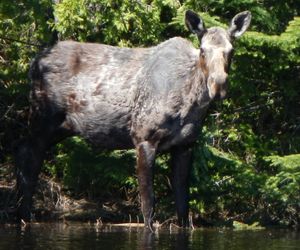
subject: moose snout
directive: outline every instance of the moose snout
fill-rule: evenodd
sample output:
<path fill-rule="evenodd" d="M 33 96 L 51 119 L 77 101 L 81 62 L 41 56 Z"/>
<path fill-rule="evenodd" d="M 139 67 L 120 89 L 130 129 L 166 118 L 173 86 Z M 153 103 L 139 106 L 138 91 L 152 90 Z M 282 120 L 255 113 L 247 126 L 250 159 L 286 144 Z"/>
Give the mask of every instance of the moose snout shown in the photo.
<path fill-rule="evenodd" d="M 228 75 L 225 72 L 224 74 L 212 75 L 209 77 L 208 81 L 208 85 L 209 95 L 211 99 L 217 99 L 217 100 L 226 98 L 227 90 Z"/>

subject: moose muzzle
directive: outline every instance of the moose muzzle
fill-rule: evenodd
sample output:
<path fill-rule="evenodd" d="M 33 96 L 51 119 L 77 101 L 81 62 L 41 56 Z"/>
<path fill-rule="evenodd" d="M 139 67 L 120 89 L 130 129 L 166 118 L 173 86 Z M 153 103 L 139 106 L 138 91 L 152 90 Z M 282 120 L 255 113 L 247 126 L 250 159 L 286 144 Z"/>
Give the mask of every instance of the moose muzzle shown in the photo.
<path fill-rule="evenodd" d="M 221 74 L 211 74 L 213 75 L 209 76 L 207 86 L 208 84 L 209 95 L 211 99 L 220 100 L 221 100 L 225 98 L 227 93 L 227 89 L 228 75 L 225 73 Z"/>

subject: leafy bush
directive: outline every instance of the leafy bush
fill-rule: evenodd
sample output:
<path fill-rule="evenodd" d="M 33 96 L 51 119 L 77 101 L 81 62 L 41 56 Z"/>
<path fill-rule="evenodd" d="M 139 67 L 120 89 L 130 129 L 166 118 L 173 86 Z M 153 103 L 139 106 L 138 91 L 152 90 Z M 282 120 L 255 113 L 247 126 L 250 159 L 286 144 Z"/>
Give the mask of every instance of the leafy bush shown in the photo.
<path fill-rule="evenodd" d="M 268 217 L 273 221 L 278 222 L 284 225 L 288 225 L 292 224 L 295 225 L 299 224 L 300 218 L 299 212 L 300 206 L 300 154 L 295 154 L 282 157 L 278 156 L 272 156 L 264 157 L 265 162 L 268 167 L 266 170 L 267 178 L 263 186 L 261 186 L 260 191 L 262 195 L 262 199 L 264 202 L 264 207 L 266 210 Z"/>
<path fill-rule="evenodd" d="M 129 189 L 136 188 L 137 184 L 135 178 L 133 178 L 135 170 L 135 159 L 133 151 L 119 151 L 103 152 L 95 154 L 95 151 L 83 140 L 77 137 L 74 137 L 67 140 L 63 143 L 57 145 L 54 159 L 46 164 L 45 170 L 51 175 L 62 179 L 67 189 L 72 190 L 73 194 L 78 195 L 85 195 L 90 198 L 101 197 L 105 197 L 105 195 L 110 195 L 120 192 L 121 189 L 125 187 Z"/>

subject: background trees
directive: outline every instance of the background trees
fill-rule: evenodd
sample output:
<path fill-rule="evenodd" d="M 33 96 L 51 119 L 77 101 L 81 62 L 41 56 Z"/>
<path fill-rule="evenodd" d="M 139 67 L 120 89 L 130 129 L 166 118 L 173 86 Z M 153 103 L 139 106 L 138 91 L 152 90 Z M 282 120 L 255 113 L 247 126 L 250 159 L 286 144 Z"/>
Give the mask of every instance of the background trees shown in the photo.
<path fill-rule="evenodd" d="M 80 41 L 98 42 L 121 46 L 150 46 L 174 36 L 189 37 L 198 47 L 197 40 L 185 30 L 183 19 L 185 9 L 192 9 L 200 13 L 208 27 L 214 25 L 226 26 L 229 21 L 237 12 L 248 9 L 252 12 L 253 18 L 251 29 L 244 37 L 235 42 L 236 49 L 230 77 L 229 98 L 222 103 L 215 103 L 210 110 L 198 144 L 195 148 L 195 161 L 192 178 L 191 197 L 191 208 L 195 217 L 210 222 L 220 220 L 240 219 L 247 221 L 259 220 L 263 222 L 287 225 L 299 225 L 300 193 L 300 20 L 300 3 L 296 0 L 283 1 L 229 0 L 225 1 L 199 0 L 176 1 L 172 0 L 128 0 L 124 1 L 94 0 L 45 0 L 17 1 L 13 4 L 8 0 L 1 0 L 0 7 L 0 158 L 2 166 L 12 163 L 12 153 L 14 142 L 27 130 L 28 100 L 29 85 L 27 75 L 30 61 L 39 50 L 53 44 L 58 40 L 72 39 Z M 134 175 L 134 160 L 132 152 L 106 152 L 95 155 L 87 144 L 78 138 L 73 138 L 57 146 L 49 155 L 44 172 L 62 181 L 66 188 L 74 194 L 82 194 L 92 198 L 108 196 L 113 192 L 118 192 L 120 196 L 124 196 L 124 189 L 135 191 L 136 183 Z M 160 201 L 159 213 L 161 217 L 167 217 L 166 211 L 173 211 L 172 199 L 168 179 L 167 156 L 161 156 L 157 163 L 159 169 L 156 181 L 157 196 Z"/>

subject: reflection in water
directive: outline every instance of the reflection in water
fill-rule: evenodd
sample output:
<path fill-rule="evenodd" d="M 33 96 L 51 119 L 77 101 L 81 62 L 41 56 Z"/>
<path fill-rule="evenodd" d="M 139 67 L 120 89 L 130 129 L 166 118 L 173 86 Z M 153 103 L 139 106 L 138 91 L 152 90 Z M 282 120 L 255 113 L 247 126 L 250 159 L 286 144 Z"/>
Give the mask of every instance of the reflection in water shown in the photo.
<path fill-rule="evenodd" d="M 175 233 L 171 233 L 167 231 L 152 233 L 151 233 L 147 230 L 140 230 L 137 234 L 137 242 L 135 250 L 136 249 L 167 249 L 182 250 L 189 249 L 189 241 L 191 233 L 191 231 L 185 230 L 178 231 Z"/>
<path fill-rule="evenodd" d="M 280 249 L 300 249 L 300 233 L 295 231 L 279 230 L 243 231 L 238 231 L 218 229 L 198 229 L 193 231 L 187 230 L 178 230 L 174 231 L 164 230 L 160 230 L 154 234 L 141 228 L 133 228 L 116 227 L 107 225 L 102 227 L 87 224 L 71 223 L 68 225 L 61 223 L 41 223 L 23 227 L 4 225 L 0 226 L 0 249 L 99 249 L 121 249 L 126 250 L 139 249 L 143 250 L 150 249 L 174 249 L 179 250 L 192 249 L 233 250 L 256 249 L 254 250 L 265 249 L 271 250 Z"/>
<path fill-rule="evenodd" d="M 154 242 L 155 242 L 155 238 L 158 236 L 152 233 L 148 233 L 150 232 L 147 230 L 141 230 L 143 231 L 138 234 L 137 235 L 137 248 L 140 249 L 155 249 Z"/>

